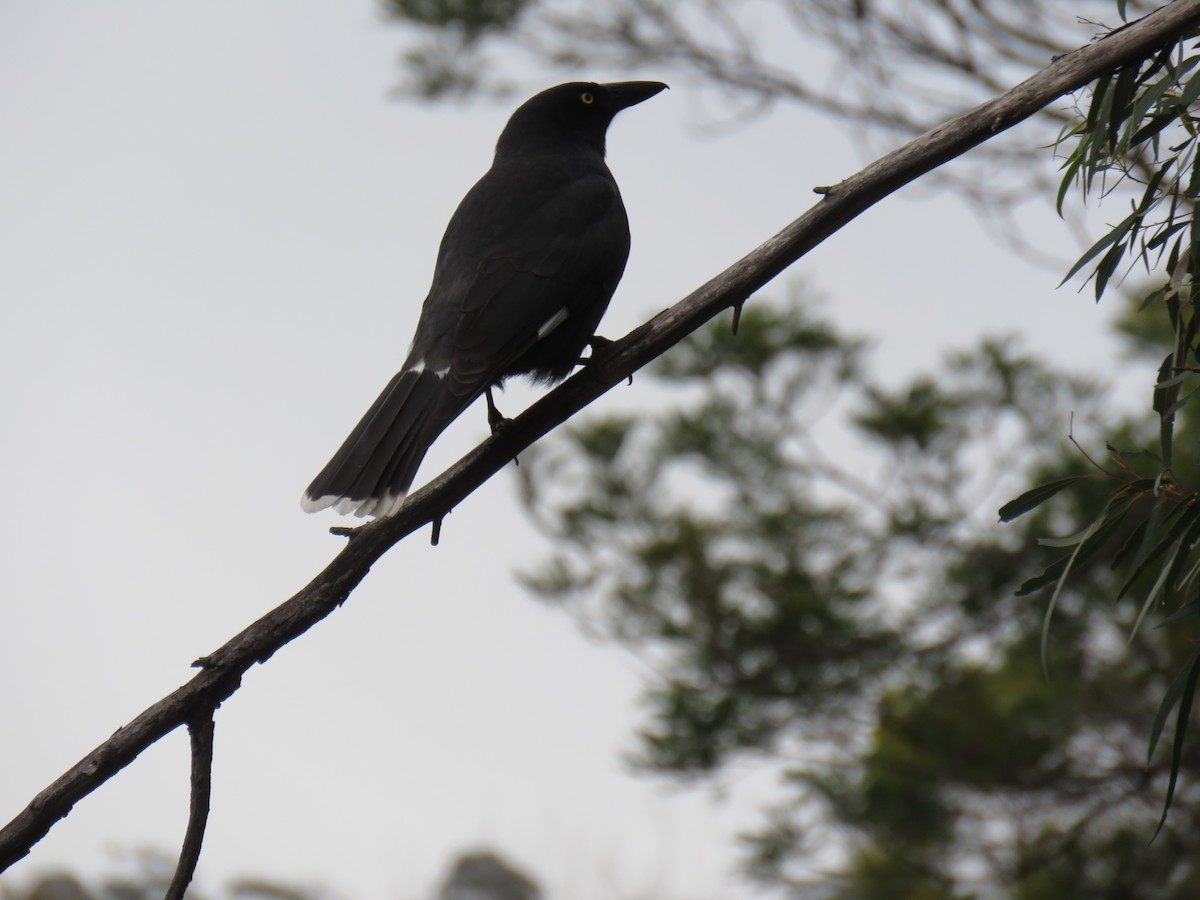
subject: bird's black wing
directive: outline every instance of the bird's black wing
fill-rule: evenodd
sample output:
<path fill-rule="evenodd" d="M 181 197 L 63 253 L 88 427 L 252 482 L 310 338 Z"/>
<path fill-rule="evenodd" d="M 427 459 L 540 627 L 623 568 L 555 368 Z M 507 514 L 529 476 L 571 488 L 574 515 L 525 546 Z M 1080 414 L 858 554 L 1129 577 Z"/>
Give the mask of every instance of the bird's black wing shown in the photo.
<path fill-rule="evenodd" d="M 461 267 L 453 273 L 452 310 L 446 308 L 448 345 L 453 348 L 446 377 L 448 392 L 470 403 L 487 387 L 509 375 L 528 372 L 551 379 L 567 374 L 595 329 L 622 274 L 629 250 L 628 224 L 619 193 L 606 168 L 538 191 L 533 184 L 511 207 L 488 216 L 472 216 L 469 221 L 488 223 L 485 233 L 458 234 L 449 229 L 443 254 L 457 260 L 472 259 L 467 278 Z M 470 194 L 463 204 L 466 208 L 473 198 Z"/>

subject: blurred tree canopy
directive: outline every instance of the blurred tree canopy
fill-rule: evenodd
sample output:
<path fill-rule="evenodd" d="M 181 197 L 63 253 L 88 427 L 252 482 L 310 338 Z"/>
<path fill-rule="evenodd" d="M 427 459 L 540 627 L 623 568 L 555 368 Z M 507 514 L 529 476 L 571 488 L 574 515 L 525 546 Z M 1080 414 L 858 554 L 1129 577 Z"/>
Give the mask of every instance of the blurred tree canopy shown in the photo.
<path fill-rule="evenodd" d="M 455 861 L 447 878 L 438 895 L 438 900 L 541 900 L 543 895 L 537 883 L 492 852 L 486 851 L 476 851 L 460 855 Z"/>
<path fill-rule="evenodd" d="M 518 470 L 526 509 L 553 543 L 553 553 L 523 578 L 538 595 L 569 610 L 592 632 L 632 647 L 658 673 L 647 688 L 636 763 L 646 771 L 715 784 L 735 764 L 755 761 L 778 771 L 779 798 L 745 842 L 747 869 L 763 883 L 829 897 L 1184 898 L 1200 893 L 1200 836 L 1190 827 L 1169 828 L 1148 846 L 1163 800 L 1170 761 L 1143 762 L 1155 708 L 1191 647 L 1179 630 L 1140 628 L 1126 646 L 1138 608 L 1112 602 L 1125 567 L 1083 562 L 1059 598 L 1045 677 L 1039 651 L 1046 594 L 1015 594 L 1043 559 L 1037 537 L 1082 529 L 1104 503 L 1109 480 L 1064 438 L 1069 427 L 1081 447 L 1115 440 L 1133 448 L 1153 439 L 1153 430 L 1108 408 L 1102 388 L 1022 353 L 1014 340 L 987 340 L 902 385 L 872 379 L 864 348 L 797 304 L 756 301 L 743 312 L 736 338 L 727 323 L 715 322 L 648 370 L 661 405 L 653 416 L 592 418 L 543 443 Z M 1067 498 L 998 529 L 992 500 L 1026 484 L 1078 477 Z M 1183 759 L 1186 804 L 1200 800 L 1199 755 L 1189 749 Z"/>
<path fill-rule="evenodd" d="M 123 872 L 89 880 L 68 870 L 44 873 L 33 878 L 26 885 L 18 886 L 12 882 L 0 882 L 0 900 L 161 900 L 171 882 L 175 868 L 175 860 L 155 850 L 144 849 L 137 852 L 122 866 Z M 336 896 L 333 892 L 310 886 L 292 886 L 261 878 L 239 878 L 218 892 L 211 892 L 194 884 L 188 888 L 187 896 L 196 900 L 219 898 L 226 900 L 331 900 Z"/>
<path fill-rule="evenodd" d="M 68 871 L 47 872 L 33 878 L 20 887 L 6 879 L 0 880 L 0 900 L 161 900 L 174 874 L 175 861 L 164 854 L 151 850 L 142 850 L 132 855 L 124 873 L 89 880 Z M 436 900 L 541 900 L 543 895 L 538 884 L 493 851 L 474 850 L 457 855 L 449 866 L 447 876 L 436 894 Z M 188 888 L 187 896 L 193 900 L 331 900 L 344 895 L 321 887 L 289 885 L 265 878 L 244 877 L 233 880 L 220 891 L 211 892 L 194 884 Z"/>
<path fill-rule="evenodd" d="M 599 0 L 587 4 L 549 0 L 383 0 L 388 15 L 418 30 L 417 39 L 404 53 L 405 89 L 430 97 L 505 87 L 505 75 L 517 68 L 519 50 L 542 69 L 566 77 L 591 69 L 629 70 L 652 67 L 661 74 L 675 72 L 697 84 L 721 89 L 728 100 L 755 108 L 778 100 L 808 105 L 841 118 L 919 133 L 1003 90 L 1081 43 L 1081 22 L 1116 20 L 1114 0 L 799 0 Z M 1160 5 L 1149 0 L 1128 0 L 1127 15 L 1141 15 Z M 504 62 L 488 51 L 505 50 Z"/>
<path fill-rule="evenodd" d="M 386 14 L 411 30 L 402 58 L 401 92 L 431 99 L 511 90 L 513 73 L 533 69 L 546 78 L 595 78 L 597 72 L 624 71 L 679 82 L 712 101 L 707 106 L 718 121 L 739 122 L 782 103 L 812 109 L 892 143 L 921 133 L 1001 92 L 1120 21 L 1115 0 L 689 0 L 596 0 L 586 3 L 546 0 L 382 0 Z M 1043 128 L 1028 126 L 989 142 L 934 178 L 1000 215 L 1008 205 L 1044 195 L 1036 162 L 1070 115 L 1060 106 L 1042 111 Z M 1158 0 L 1126 0 L 1124 13 L 1132 18 L 1158 7 Z"/>

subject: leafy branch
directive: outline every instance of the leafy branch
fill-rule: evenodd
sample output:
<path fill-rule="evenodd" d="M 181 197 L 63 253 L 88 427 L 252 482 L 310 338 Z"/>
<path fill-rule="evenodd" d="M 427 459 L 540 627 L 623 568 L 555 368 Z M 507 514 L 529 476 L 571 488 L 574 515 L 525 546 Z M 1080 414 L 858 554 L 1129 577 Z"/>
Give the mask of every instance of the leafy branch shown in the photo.
<path fill-rule="evenodd" d="M 1070 537 L 1042 539 L 1044 546 L 1069 550 L 1020 587 L 1021 595 L 1053 586 L 1042 629 L 1043 667 L 1051 617 L 1070 572 L 1084 559 L 1107 555 L 1111 569 L 1128 572 L 1115 600 L 1136 594 L 1140 599 L 1129 638 L 1131 642 L 1152 610 L 1170 604 L 1177 608 L 1162 624 L 1177 626 L 1200 618 L 1200 494 L 1188 485 L 1175 456 L 1176 419 L 1200 389 L 1196 293 L 1200 280 L 1200 224 L 1195 211 L 1200 194 L 1200 62 L 1194 31 L 1185 31 L 1171 44 L 1102 76 L 1091 88 L 1086 110 L 1059 136 L 1058 147 L 1067 149 L 1057 201 L 1060 214 L 1071 188 L 1079 188 L 1084 199 L 1128 192 L 1130 211 L 1093 244 L 1068 271 L 1063 283 L 1086 271 L 1098 300 L 1138 265 L 1159 284 L 1144 296 L 1139 312 L 1165 314 L 1169 349 L 1159 367 L 1150 405 L 1159 420 L 1157 450 L 1107 448 L 1118 472 L 1092 465 L 1113 483 L 1105 504 L 1088 526 Z M 1170 777 L 1163 808 L 1163 822 L 1173 800 L 1200 663 L 1200 653 L 1193 653 L 1161 702 L 1149 740 L 1148 757 L 1154 753 L 1169 713 L 1177 708 Z M 1000 509 L 1000 519 L 1007 522 L 1082 484 L 1080 479 L 1065 479 L 1033 488 Z"/>

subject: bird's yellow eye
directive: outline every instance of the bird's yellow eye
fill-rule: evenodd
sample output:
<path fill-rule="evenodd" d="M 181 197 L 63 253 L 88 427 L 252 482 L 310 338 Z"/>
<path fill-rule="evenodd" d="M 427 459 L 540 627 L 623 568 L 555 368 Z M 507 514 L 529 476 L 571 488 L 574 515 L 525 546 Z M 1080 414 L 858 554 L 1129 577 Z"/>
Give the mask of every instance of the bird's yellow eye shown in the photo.
<path fill-rule="evenodd" d="M 580 95 L 580 101 L 585 105 L 591 105 L 594 103 L 595 99 L 594 95 L 589 92 L 585 92 Z"/>

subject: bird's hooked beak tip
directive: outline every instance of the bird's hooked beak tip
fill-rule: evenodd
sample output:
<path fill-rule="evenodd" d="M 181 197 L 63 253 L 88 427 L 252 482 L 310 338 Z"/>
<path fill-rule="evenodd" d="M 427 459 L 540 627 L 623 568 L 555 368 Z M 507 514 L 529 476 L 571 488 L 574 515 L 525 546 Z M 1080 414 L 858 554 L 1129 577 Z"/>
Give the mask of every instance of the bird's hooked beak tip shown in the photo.
<path fill-rule="evenodd" d="M 605 85 L 618 110 L 627 108 L 642 102 L 669 88 L 666 83 L 651 81 L 632 81 L 630 82 L 622 82 Z"/>

